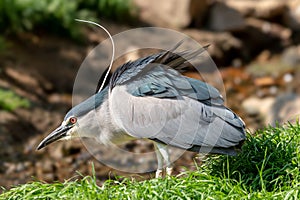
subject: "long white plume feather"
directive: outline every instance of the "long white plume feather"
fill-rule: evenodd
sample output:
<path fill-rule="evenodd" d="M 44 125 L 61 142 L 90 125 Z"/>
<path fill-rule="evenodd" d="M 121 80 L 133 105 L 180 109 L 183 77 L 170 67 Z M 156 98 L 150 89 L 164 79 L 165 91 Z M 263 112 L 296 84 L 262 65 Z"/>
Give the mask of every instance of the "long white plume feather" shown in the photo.
<path fill-rule="evenodd" d="M 109 67 L 109 69 L 106 74 L 100 88 L 99 88 L 98 92 L 100 92 L 103 88 L 109 73 L 111 70 L 114 59 L 115 51 L 115 47 L 113 39 L 111 35 L 107 29 L 101 25 L 96 23 L 92 21 L 77 19 L 75 19 L 76 21 L 81 22 L 92 24 L 97 26 L 104 30 L 106 32 L 110 39 L 112 44 L 112 54 L 111 61 Z"/>

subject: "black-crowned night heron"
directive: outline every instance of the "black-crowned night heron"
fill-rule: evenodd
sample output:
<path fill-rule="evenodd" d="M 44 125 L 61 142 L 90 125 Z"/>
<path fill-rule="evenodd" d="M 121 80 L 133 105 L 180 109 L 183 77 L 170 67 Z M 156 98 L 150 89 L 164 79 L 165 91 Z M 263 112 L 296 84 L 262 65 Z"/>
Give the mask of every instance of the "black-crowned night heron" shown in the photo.
<path fill-rule="evenodd" d="M 168 145 L 191 151 L 220 154 L 235 155 L 245 138 L 245 124 L 234 112 L 224 106 L 224 101 L 218 90 L 204 82 L 184 76 L 180 73 L 181 69 L 188 64 L 188 60 L 203 53 L 203 48 L 195 51 L 187 51 L 179 53 L 172 53 L 172 50 L 166 51 L 123 64 L 113 73 L 109 77 L 103 90 L 97 92 L 91 97 L 71 109 L 66 115 L 61 125 L 44 139 L 36 149 L 40 149 L 55 141 L 77 137 L 84 137 L 93 138 L 103 144 L 117 143 L 140 138 L 149 139 L 154 142 L 158 163 L 158 168 L 156 172 L 156 177 L 160 177 L 165 166 L 167 175 L 172 174 L 172 166 L 167 148 Z"/>

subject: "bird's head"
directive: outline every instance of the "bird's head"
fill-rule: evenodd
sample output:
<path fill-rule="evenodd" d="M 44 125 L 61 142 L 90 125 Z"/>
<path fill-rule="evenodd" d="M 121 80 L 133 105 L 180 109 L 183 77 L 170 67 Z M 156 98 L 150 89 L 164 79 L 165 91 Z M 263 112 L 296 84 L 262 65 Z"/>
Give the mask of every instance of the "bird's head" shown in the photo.
<path fill-rule="evenodd" d="M 39 145 L 38 144 L 37 150 L 41 149 L 46 146 L 56 141 L 61 140 L 66 140 L 78 137 L 95 137 L 96 132 L 99 132 L 99 125 L 96 120 L 97 120 L 96 115 L 100 108 L 107 99 L 107 93 L 108 89 L 106 88 L 101 91 L 101 92 L 96 94 L 74 107 L 67 113 L 63 121 L 60 126 L 43 139 Z"/>
<path fill-rule="evenodd" d="M 37 150 L 38 150 L 58 140 L 65 140 L 80 136 L 78 134 L 79 125 L 78 127 L 78 118 L 75 116 L 73 116 L 67 117 L 67 115 L 61 125 L 57 128 L 41 141 L 42 142 L 38 145 Z"/>

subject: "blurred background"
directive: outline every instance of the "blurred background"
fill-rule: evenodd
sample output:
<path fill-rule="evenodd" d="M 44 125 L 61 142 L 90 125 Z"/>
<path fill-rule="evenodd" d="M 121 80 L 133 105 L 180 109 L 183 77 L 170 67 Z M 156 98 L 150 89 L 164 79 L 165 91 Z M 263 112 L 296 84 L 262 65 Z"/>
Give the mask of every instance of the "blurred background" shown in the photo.
<path fill-rule="evenodd" d="M 34 180 L 51 181 L 68 179 L 72 177 L 79 177 L 77 171 L 85 175 L 90 175 L 92 170 L 91 162 L 94 162 L 97 178 L 100 182 L 115 175 L 130 175 L 109 168 L 91 157 L 79 140 L 64 142 L 58 142 L 37 153 L 35 149 L 41 139 L 59 125 L 65 114 L 72 105 L 72 90 L 77 71 L 86 55 L 100 42 L 106 39 L 107 35 L 102 31 L 97 31 L 89 26 L 77 22 L 73 19 L 79 18 L 99 22 L 113 34 L 137 27 L 153 26 L 170 28 L 188 35 L 203 45 L 210 44 L 209 53 L 219 68 L 226 89 L 226 104 L 241 116 L 247 124 L 247 128 L 252 132 L 269 124 L 273 125 L 296 120 L 300 113 L 300 45 L 300 0 L 279 1 L 275 0 L 156 0 L 149 1 L 139 0 L 75 0 L 71 1 L 59 0 L 0 0 L 0 152 L 0 185 L 8 188 L 12 185 Z M 186 153 L 176 163 L 175 173 L 188 169 L 193 169 L 195 153 Z M 153 148 L 151 144 L 143 145 L 138 141 L 125 145 L 130 151 L 143 152 Z M 152 174 L 144 174 L 144 178 L 150 178 Z M 188 72 L 189 76 L 196 76 L 194 72 Z"/>

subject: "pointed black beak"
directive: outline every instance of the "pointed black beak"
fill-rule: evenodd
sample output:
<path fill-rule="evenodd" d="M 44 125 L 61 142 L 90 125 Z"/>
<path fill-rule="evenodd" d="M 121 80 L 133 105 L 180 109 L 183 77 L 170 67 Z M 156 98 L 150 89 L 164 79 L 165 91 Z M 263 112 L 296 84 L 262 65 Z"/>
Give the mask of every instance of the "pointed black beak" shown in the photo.
<path fill-rule="evenodd" d="M 67 132 L 71 127 L 72 129 L 72 126 L 60 126 L 51 133 L 45 138 L 42 141 L 39 145 L 38 144 L 37 150 L 39 150 L 52 143 L 60 139 L 65 137 Z"/>

